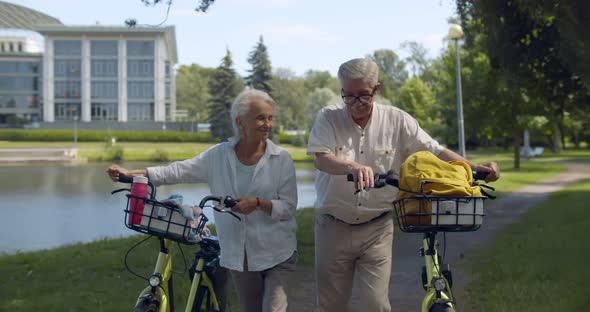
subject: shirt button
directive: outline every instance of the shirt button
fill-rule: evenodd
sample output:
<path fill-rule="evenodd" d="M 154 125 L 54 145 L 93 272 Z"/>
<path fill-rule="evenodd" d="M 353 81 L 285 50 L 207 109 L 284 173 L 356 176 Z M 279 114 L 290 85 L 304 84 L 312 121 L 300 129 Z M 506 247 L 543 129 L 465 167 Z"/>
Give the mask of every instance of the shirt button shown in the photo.
<path fill-rule="evenodd" d="M 365 151 L 360 151 L 361 154 L 365 153 L 363 152 Z"/>
<path fill-rule="evenodd" d="M 358 206 L 361 206 L 363 204 L 359 203 Z"/>
<path fill-rule="evenodd" d="M 357 221 L 359 221 L 359 218 L 356 218 Z"/>
<path fill-rule="evenodd" d="M 364 136 L 364 133 L 361 133 L 361 136 Z"/>

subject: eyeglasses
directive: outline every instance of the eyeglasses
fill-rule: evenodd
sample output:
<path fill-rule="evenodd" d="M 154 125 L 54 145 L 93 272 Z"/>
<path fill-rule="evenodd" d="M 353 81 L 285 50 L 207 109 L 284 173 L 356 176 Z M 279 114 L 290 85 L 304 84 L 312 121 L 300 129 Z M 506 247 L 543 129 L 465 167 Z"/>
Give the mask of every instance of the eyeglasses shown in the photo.
<path fill-rule="evenodd" d="M 358 96 L 350 95 L 341 95 L 342 98 L 344 103 L 348 105 L 352 105 L 356 103 L 357 99 L 360 103 L 367 104 L 371 101 L 371 100 L 376 92 L 376 88 L 373 88 L 372 92 L 369 94 L 363 94 Z M 341 92 L 343 93 L 344 91 L 342 88 Z"/>

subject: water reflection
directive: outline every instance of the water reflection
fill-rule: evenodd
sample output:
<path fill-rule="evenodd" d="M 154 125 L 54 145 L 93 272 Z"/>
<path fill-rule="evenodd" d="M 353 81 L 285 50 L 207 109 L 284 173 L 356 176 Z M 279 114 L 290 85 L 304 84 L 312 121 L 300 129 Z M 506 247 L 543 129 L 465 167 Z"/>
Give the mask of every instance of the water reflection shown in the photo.
<path fill-rule="evenodd" d="M 78 242 L 86 242 L 106 237 L 119 237 L 134 234 L 123 225 L 126 198 L 121 194 L 111 196 L 109 191 L 125 185 L 111 182 L 105 174 L 105 164 L 92 164 L 80 166 L 67 166 L 55 164 L 8 166 L 0 166 L 0 211 L 3 215 L 0 219 L 0 253 L 10 253 L 48 248 Z M 209 194 L 209 187 L 205 184 L 183 185 L 158 187 L 158 198 L 164 198 L 175 193 L 182 194 L 186 203 L 197 203 L 205 196 Z M 314 171 L 307 167 L 297 169 L 299 202 L 298 207 L 311 207 L 315 198 L 313 186 Z M 150 164 L 132 163 L 129 167 L 144 167 Z M 204 212 L 212 219 L 212 212 L 207 210 Z"/>

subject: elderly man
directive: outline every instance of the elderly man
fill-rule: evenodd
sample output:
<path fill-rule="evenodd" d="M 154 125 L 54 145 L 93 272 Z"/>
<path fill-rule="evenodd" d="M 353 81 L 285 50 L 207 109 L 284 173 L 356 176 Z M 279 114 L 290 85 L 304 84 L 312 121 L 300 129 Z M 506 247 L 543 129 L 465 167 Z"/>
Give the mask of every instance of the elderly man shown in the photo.
<path fill-rule="evenodd" d="M 392 203 L 395 195 L 390 189 L 378 189 L 355 194 L 354 189 L 369 190 L 374 186 L 373 176 L 375 172 L 382 173 L 392 169 L 398 172 L 404 160 L 412 153 L 423 150 L 429 151 L 446 161 L 465 159 L 442 146 L 421 129 L 417 121 L 407 113 L 395 107 L 376 104 L 374 98 L 380 87 L 378 80 L 379 67 L 372 60 L 359 58 L 345 62 L 340 67 L 338 73 L 343 104 L 324 108 L 319 114 L 309 136 L 307 153 L 315 156 L 315 165 L 318 170 L 315 183 L 317 198 L 316 202 L 317 214 L 315 229 L 316 273 L 319 311 L 346 311 L 353 286 L 353 278 L 358 281 L 359 305 L 363 311 L 390 311 L 388 288 L 391 269 L 393 231 Z M 467 161 L 474 170 L 489 173 L 487 181 L 499 179 L 499 170 L 495 162 L 476 165 Z M 347 181 L 346 174 L 354 174 L 355 185 Z"/>

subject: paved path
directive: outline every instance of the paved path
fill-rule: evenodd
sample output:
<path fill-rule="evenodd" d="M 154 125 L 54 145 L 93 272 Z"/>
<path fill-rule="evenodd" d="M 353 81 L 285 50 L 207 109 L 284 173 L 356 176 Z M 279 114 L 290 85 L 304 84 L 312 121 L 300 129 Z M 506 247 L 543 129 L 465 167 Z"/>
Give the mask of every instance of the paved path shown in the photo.
<path fill-rule="evenodd" d="M 547 199 L 550 193 L 557 191 L 572 183 L 590 176 L 590 163 L 581 163 L 565 162 L 568 171 L 500 198 L 486 203 L 486 217 L 482 227 L 479 231 L 464 233 L 447 233 L 446 263 L 450 263 L 453 272 L 454 290 L 458 303 L 457 310 L 462 312 L 471 310 L 465 299 L 465 292 L 463 287 L 467 281 L 466 274 L 461 269 L 464 265 L 464 258 L 470 255 L 474 247 L 488 243 L 494 236 L 496 232 L 517 219 L 531 207 Z M 393 265 L 390 283 L 390 300 L 392 304 L 392 311 L 405 312 L 420 311 L 420 306 L 424 293 L 421 283 L 420 273 L 423 262 L 417 251 L 421 246 L 421 235 L 402 233 L 396 230 L 393 248 Z M 295 278 L 290 296 L 289 311 L 297 312 L 314 311 L 315 290 L 313 270 L 300 268 Z M 361 309 L 353 309 L 353 311 L 364 311 Z"/>

